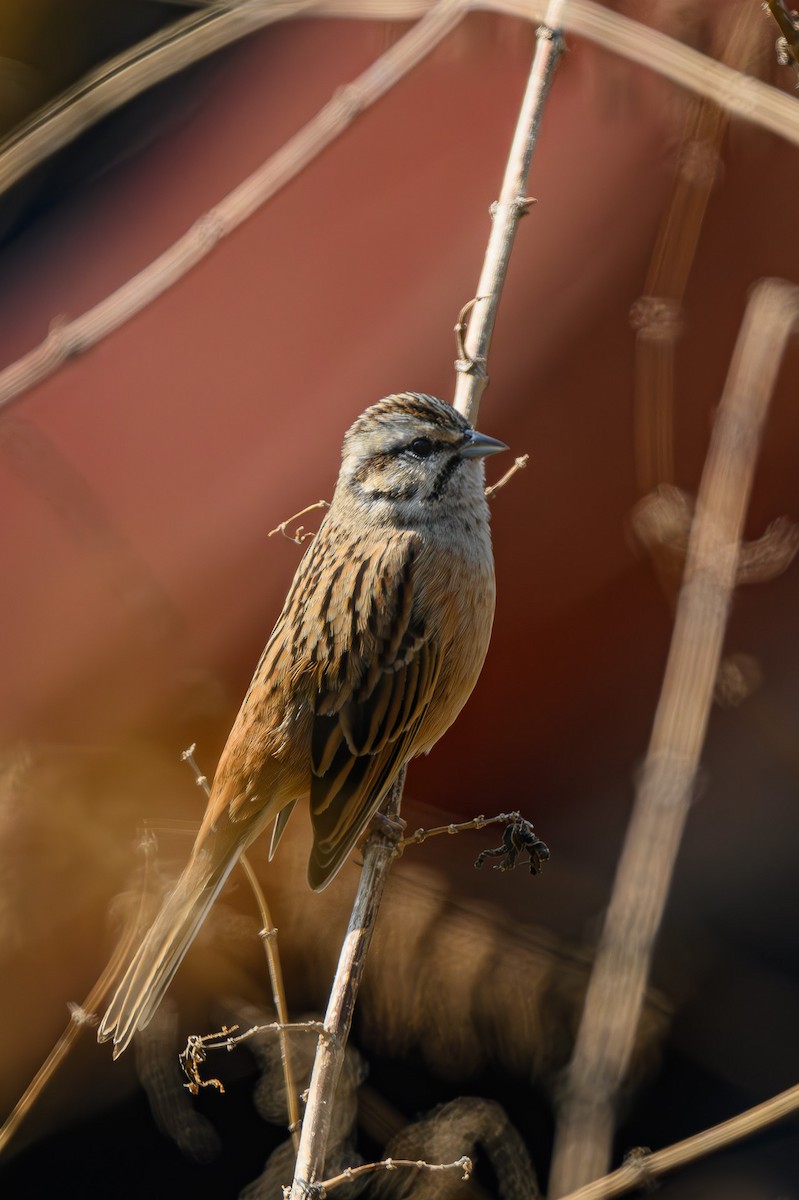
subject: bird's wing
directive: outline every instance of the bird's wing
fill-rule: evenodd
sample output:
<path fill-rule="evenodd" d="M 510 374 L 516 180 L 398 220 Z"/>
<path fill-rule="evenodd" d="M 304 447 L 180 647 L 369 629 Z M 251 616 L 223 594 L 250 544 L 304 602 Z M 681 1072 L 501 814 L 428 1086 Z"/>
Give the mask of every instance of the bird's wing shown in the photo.
<path fill-rule="evenodd" d="M 318 681 L 312 726 L 310 808 L 315 840 L 307 872 L 311 886 L 318 891 L 330 881 L 354 845 L 390 787 L 400 767 L 412 754 L 418 730 L 432 698 L 440 668 L 440 654 L 418 609 L 417 573 L 420 538 L 409 534 L 364 553 L 356 576 L 342 602 L 327 611 L 347 614 L 349 636 L 341 629 L 322 635 L 317 649 Z M 324 657 L 324 645 L 334 647 L 337 653 Z"/>

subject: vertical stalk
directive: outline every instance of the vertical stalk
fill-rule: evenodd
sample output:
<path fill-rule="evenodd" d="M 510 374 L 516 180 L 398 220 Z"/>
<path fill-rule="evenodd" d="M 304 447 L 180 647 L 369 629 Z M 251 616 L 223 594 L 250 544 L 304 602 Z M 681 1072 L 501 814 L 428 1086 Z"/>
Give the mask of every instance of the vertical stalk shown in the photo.
<path fill-rule="evenodd" d="M 558 1119 L 549 1195 L 562 1196 L 605 1173 L 609 1163 L 615 1123 L 615 1103 L 631 1059 L 654 947 L 692 794 L 706 731 L 738 561 L 740 541 L 764 422 L 786 342 L 799 319 L 799 289 L 780 280 L 762 280 L 753 291 L 742 325 L 714 428 L 701 482 L 670 650 L 649 746 L 589 986 Z"/>
<path fill-rule="evenodd" d="M 525 193 L 533 153 L 537 140 L 545 103 L 559 57 L 563 50 L 563 37 L 558 27 L 565 0 L 551 0 L 544 22 L 536 31 L 536 51 L 521 107 L 498 201 L 491 207 L 492 225 L 476 295 L 463 343 L 463 356 L 456 361 L 457 376 L 453 406 L 472 422 L 476 422 L 480 401 L 488 383 L 487 358 L 502 289 L 505 281 L 518 223 L 533 202 Z"/>
<path fill-rule="evenodd" d="M 373 834 L 367 844 L 355 901 L 340 956 L 325 1016 L 324 1031 L 320 1036 L 310 1084 L 290 1200 L 309 1200 L 322 1178 L 336 1092 L 343 1063 L 357 996 L 383 893 L 400 834 L 398 818 L 405 776 L 404 767 L 394 784 L 383 811 L 388 819 L 396 823 L 396 830 L 386 829 Z"/>
<path fill-rule="evenodd" d="M 538 29 L 535 55 L 520 112 L 499 199 L 492 209 L 492 226 L 478 287 L 481 302 L 475 305 L 463 344 L 463 358 L 455 365 L 458 372 L 454 405 L 473 422 L 488 380 L 486 362 L 501 291 L 504 284 L 518 220 L 531 204 L 525 195 L 526 182 L 550 83 L 563 44 L 557 25 L 565 0 L 551 0 L 547 13 L 548 23 Z M 308 1200 L 323 1177 L 324 1163 L 336 1087 L 341 1070 L 355 1002 L 381 898 L 395 846 L 382 834 L 368 844 L 354 908 L 341 954 L 315 1061 L 290 1200 Z M 386 812 L 398 816 L 405 770 L 394 786 Z"/>

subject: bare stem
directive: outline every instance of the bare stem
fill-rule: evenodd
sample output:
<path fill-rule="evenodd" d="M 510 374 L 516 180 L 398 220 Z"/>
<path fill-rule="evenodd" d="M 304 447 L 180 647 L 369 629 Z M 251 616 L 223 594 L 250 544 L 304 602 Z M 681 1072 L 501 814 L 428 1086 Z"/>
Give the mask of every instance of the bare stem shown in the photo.
<path fill-rule="evenodd" d="M 482 814 L 468 821 L 457 823 L 453 823 L 428 829 L 418 828 L 414 833 L 402 838 L 399 844 L 400 853 L 409 845 L 420 844 L 432 837 L 443 835 L 452 835 L 471 830 L 479 830 L 489 825 L 498 824 L 506 825 L 520 818 L 520 812 L 516 811 L 510 813 L 502 813 L 488 819 Z"/>
<path fill-rule="evenodd" d="M 86 74 L 60 96 L 35 112 L 0 143 L 0 195 L 46 157 L 76 138 L 84 130 L 143 91 L 268 24 L 298 16 L 384 20 L 418 20 L 431 0 L 227 0 L 173 23 Z M 737 116 L 753 121 L 790 140 L 799 142 L 799 120 L 794 99 L 755 79 L 735 78 L 709 57 L 635 21 L 590 0 L 570 0 L 563 13 L 562 26 L 614 52 L 662 73 L 679 85 L 707 97 Z M 532 21 L 543 19 L 547 0 L 452 0 L 462 14 L 477 8 L 510 14 Z M 796 52 L 796 33 L 783 17 L 788 13 L 785 0 L 768 0 L 768 5 L 783 30 L 786 49 L 792 58 Z"/>
<path fill-rule="evenodd" d="M 157 298 L 210 254 L 219 241 L 238 227 L 292 179 L 326 146 L 430 52 L 462 18 L 462 11 L 456 0 L 439 0 L 410 30 L 347 86 L 339 89 L 325 106 L 261 166 L 193 224 L 181 238 L 109 296 L 71 321 L 55 321 L 48 336 L 40 345 L 0 372 L 0 409 L 28 389 L 55 372 L 68 358 L 86 351 Z"/>
<path fill-rule="evenodd" d="M 649 1187 L 657 1177 L 751 1135 L 799 1110 L 799 1084 L 779 1094 L 773 1098 L 703 1132 L 656 1152 L 633 1151 L 619 1169 L 569 1194 L 563 1200 L 605 1200 L 642 1187 Z"/>
<path fill-rule="evenodd" d="M 472 305 L 464 337 L 459 333 L 459 357 L 455 364 L 457 375 L 453 406 L 472 422 L 476 422 L 480 401 L 488 383 L 487 358 L 502 290 L 505 281 L 518 223 L 533 202 L 526 194 L 527 180 L 545 103 L 556 65 L 563 48 L 563 42 L 559 27 L 563 0 L 551 0 L 544 22 L 538 29 L 535 55 L 518 119 L 499 198 L 491 208 L 492 226 L 474 301 Z"/>
<path fill-rule="evenodd" d="M 496 493 L 507 485 L 515 475 L 526 467 L 529 461 L 529 454 L 525 453 L 526 454 L 516 457 L 511 467 L 492 485 L 486 487 L 485 494 L 487 499 L 491 499 Z"/>
<path fill-rule="evenodd" d="M 399 836 L 399 821 L 395 832 L 387 825 L 373 833 L 366 845 L 363 865 L 351 917 L 340 955 L 312 1073 L 290 1200 L 306 1200 L 318 1192 L 319 1182 L 322 1178 L 336 1090 L 342 1066 L 355 1005 L 390 865 L 396 855 Z M 383 811 L 390 820 L 398 818 L 405 775 L 404 767 L 394 784 Z"/>
<path fill-rule="evenodd" d="M 286 1030 L 289 1020 L 282 970 L 277 942 L 277 931 L 272 920 L 267 901 L 256 875 L 246 855 L 242 854 L 238 861 L 246 876 L 258 906 L 261 923 L 260 935 L 264 946 L 275 1009 L 278 1018 L 282 1068 L 284 1077 L 290 1132 L 297 1151 L 299 1144 L 300 1111 L 296 1085 L 292 1067 L 290 1043 Z M 202 774 L 194 757 L 196 747 L 193 743 L 181 756 L 194 772 L 195 781 L 209 798 L 210 787 L 206 776 Z"/>
<path fill-rule="evenodd" d="M 463 1156 L 452 1163 L 440 1164 L 431 1164 L 421 1160 L 387 1159 L 377 1162 L 364 1164 L 345 1170 L 338 1175 L 325 1180 L 319 1186 L 319 1194 L 326 1194 L 336 1188 L 364 1175 L 382 1171 L 393 1171 L 399 1169 L 410 1169 L 419 1172 L 427 1172 L 431 1173 L 460 1170 L 462 1180 L 470 1180 L 473 1167 L 472 1160 L 467 1156 Z"/>
<path fill-rule="evenodd" d="M 690 802 L 706 730 L 738 560 L 740 539 L 763 425 L 785 345 L 799 318 L 799 289 L 779 280 L 764 280 L 752 293 L 735 349 L 703 473 L 669 655 L 650 742 L 587 994 L 559 1115 L 550 1190 L 552 1197 L 562 1196 L 607 1171 L 614 1127 L 615 1101 L 630 1062 L 653 951 Z"/>
<path fill-rule="evenodd" d="M 355 118 L 421 61 L 472 8 L 557 24 L 545 9 L 545 0 L 437 0 L 418 23 L 348 87 L 341 89 L 300 131 L 157 258 L 95 306 L 71 320 L 55 318 L 49 335 L 37 346 L 0 371 L 0 408 L 59 370 L 71 357 L 88 350 L 147 306 L 207 257 L 222 239 L 263 205 L 350 125 Z M 264 0 L 229 0 L 229 8 L 205 14 L 200 24 L 180 22 L 81 80 L 63 102 L 39 113 L 0 149 L 0 190 L 110 110 L 156 82 L 278 16 L 311 15 L 381 19 L 415 19 L 425 8 L 425 0 L 287 0 L 279 7 Z M 562 9 L 562 26 L 707 98 L 741 119 L 751 121 L 799 145 L 799 108 L 793 98 L 752 77 L 744 75 L 659 32 L 589 0 L 569 0 Z"/>
<path fill-rule="evenodd" d="M 281 522 L 274 528 L 268 532 L 268 538 L 279 533 L 288 540 L 298 545 L 302 545 L 307 541 L 312 540 L 315 535 L 316 531 L 306 530 L 304 526 L 300 524 L 296 525 L 293 533 L 288 533 L 288 527 L 300 517 L 319 509 L 329 509 L 331 503 L 323 498 L 306 506 L 298 512 Z"/>
<path fill-rule="evenodd" d="M 290 1200 L 305 1200 L 317 1191 L 323 1174 L 332 1108 L 359 985 L 390 863 L 397 851 L 398 836 L 392 841 L 382 834 L 369 842 L 348 932 L 344 942 L 325 1021 L 328 1038 L 321 1039 L 315 1061 Z M 493 224 L 477 294 L 487 300 L 466 307 L 483 311 L 478 319 L 473 313 L 460 347 L 464 352 L 456 392 L 456 407 L 474 421 L 487 378 L 485 369 L 490 339 L 518 220 L 530 203 L 523 193 L 552 72 L 561 47 L 561 36 L 548 27 L 542 27 L 510 154 L 500 198 L 493 214 Z M 399 814 L 405 769 L 393 787 L 387 811 Z M 562 0 L 552 0 L 547 11 L 555 18 L 561 11 Z"/>
<path fill-rule="evenodd" d="M 241 1032 L 238 1025 L 226 1026 L 212 1034 L 190 1036 L 184 1049 L 179 1056 L 182 1068 L 188 1081 L 185 1085 L 195 1096 L 202 1088 L 211 1086 L 224 1093 L 223 1084 L 215 1078 L 204 1079 L 199 1071 L 206 1061 L 208 1051 L 224 1049 L 230 1052 L 240 1044 L 256 1036 L 272 1032 L 277 1033 L 281 1039 L 281 1045 L 288 1034 L 314 1033 L 320 1036 L 324 1035 L 324 1025 L 317 1021 L 305 1021 L 288 1023 L 276 1022 L 265 1025 L 255 1025 Z M 294 1121 L 291 1131 L 296 1153 L 298 1145 L 299 1125 Z"/>
<path fill-rule="evenodd" d="M 38 1070 L 0 1129 L 0 1157 L 5 1150 L 23 1121 L 68 1054 L 82 1027 L 96 1023 L 95 1014 L 105 1001 L 111 988 L 128 958 L 135 938 L 139 933 L 147 887 L 142 887 L 137 912 L 130 917 L 123 936 L 116 947 L 111 959 L 80 1006 L 70 1005 L 70 1021 L 60 1038 Z M 151 840 L 144 840 L 145 874 L 150 864 Z"/>

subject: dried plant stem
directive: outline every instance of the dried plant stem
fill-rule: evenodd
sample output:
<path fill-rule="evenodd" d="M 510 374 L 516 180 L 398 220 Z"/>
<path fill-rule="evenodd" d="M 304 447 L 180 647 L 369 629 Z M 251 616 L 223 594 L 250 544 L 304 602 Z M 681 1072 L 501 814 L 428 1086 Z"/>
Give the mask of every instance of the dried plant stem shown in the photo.
<path fill-rule="evenodd" d="M 799 1110 L 799 1085 L 778 1094 L 773 1098 L 703 1132 L 656 1152 L 634 1151 L 619 1169 L 569 1194 L 563 1200 L 606 1200 L 633 1190 L 650 1186 L 657 1177 L 743 1139 Z"/>
<path fill-rule="evenodd" d="M 721 144 L 729 123 L 727 112 L 710 100 L 689 96 L 671 198 L 658 232 L 642 297 L 633 306 L 631 317 L 636 334 L 634 433 L 636 478 L 642 495 L 674 479 L 673 416 L 674 354 L 681 331 L 682 304 L 708 206 L 721 166 Z M 721 48 L 721 60 L 736 71 L 750 67 L 758 46 L 757 25 L 764 14 L 746 0 L 738 0 L 724 26 L 726 36 Z"/>
<path fill-rule="evenodd" d="M 526 453 L 516 457 L 511 467 L 492 485 L 486 487 L 485 494 L 487 499 L 491 499 L 497 492 L 505 487 L 521 470 L 525 469 L 529 461 L 529 454 Z"/>
<path fill-rule="evenodd" d="M 308 16 L 410 19 L 427 10 L 426 15 L 350 86 L 339 91 L 311 121 L 243 183 L 198 220 L 177 242 L 130 280 L 91 309 L 70 321 L 57 320 L 45 341 L 0 372 L 0 408 L 57 371 L 70 357 L 86 351 L 144 308 L 201 262 L 219 242 L 293 178 L 362 112 L 422 60 L 470 9 L 485 9 L 537 21 L 548 14 L 546 0 L 441 0 L 432 6 L 416 0 L 285 0 L 284 4 L 231 0 L 224 7 L 174 25 L 79 83 L 62 110 L 59 104 L 36 115 L 0 151 L 0 180 L 10 182 L 112 108 L 179 69 L 277 17 Z M 658 32 L 588 0 L 562 0 L 561 26 L 656 72 L 725 108 L 729 113 L 756 123 L 799 145 L 799 109 L 792 98 L 755 79 L 747 77 Z"/>
<path fill-rule="evenodd" d="M 398 831 L 392 838 L 385 833 L 374 835 L 368 844 L 356 899 L 339 962 L 325 1020 L 326 1037 L 320 1039 L 312 1075 L 290 1200 L 306 1200 L 318 1187 L 323 1175 L 332 1108 L 361 977 L 390 864 L 397 853 L 400 836 Z M 470 356 L 479 355 L 482 369 L 461 393 L 461 411 L 474 419 L 486 379 L 484 367 L 497 306 L 507 270 L 516 222 L 525 205 L 523 191 L 560 37 L 547 28 L 539 31 L 538 43 L 506 171 L 505 180 L 495 216 L 481 280 L 487 281 L 489 325 L 484 318 L 474 326 L 480 330 L 479 339 L 471 338 L 472 326 L 466 332 L 465 353 Z M 384 811 L 390 816 L 399 816 L 405 773 L 404 767 L 393 787 Z M 548 11 L 556 16 L 564 0 L 551 0 Z"/>
<path fill-rule="evenodd" d="M 403 852 L 409 845 L 420 844 L 432 837 L 443 835 L 455 835 L 462 832 L 473 830 L 479 830 L 494 824 L 501 824 L 506 825 L 519 819 L 521 815 L 519 811 L 508 813 L 502 813 L 488 819 L 482 814 L 468 821 L 440 826 L 427 829 L 422 828 L 418 829 L 412 834 L 402 837 L 399 846 L 399 851 Z"/>
<path fill-rule="evenodd" d="M 31 1110 L 39 1097 L 63 1062 L 82 1028 L 96 1023 L 96 1013 L 104 1003 L 123 966 L 127 961 L 134 942 L 139 934 L 147 890 L 145 886 L 141 892 L 137 912 L 132 914 L 108 964 L 93 986 L 80 1007 L 71 1006 L 71 1020 L 59 1039 L 0 1128 L 0 1157 L 6 1149 L 20 1125 Z M 146 870 L 150 864 L 149 850 L 151 843 L 145 842 Z"/>
<path fill-rule="evenodd" d="M 139 928 L 138 923 L 133 920 L 125 938 L 120 942 L 107 966 L 79 1008 L 72 1008 L 72 1018 L 60 1038 L 34 1076 L 0 1129 L 0 1157 L 4 1153 L 19 1127 L 61 1065 L 84 1025 L 96 1023 L 94 1015 L 102 1005 L 127 958 Z"/>
<path fill-rule="evenodd" d="M 563 48 L 559 25 L 564 0 L 551 0 L 543 23 L 536 32 L 537 44 L 532 67 L 522 103 L 498 201 L 492 207 L 492 225 L 473 306 L 462 345 L 464 354 L 456 362 L 457 373 L 454 406 L 472 422 L 476 423 L 481 397 L 488 383 L 486 364 L 493 329 L 519 220 L 527 212 L 532 201 L 526 194 L 527 180 L 545 103 L 556 65 Z"/>
<path fill-rule="evenodd" d="M 265 896 L 255 873 L 246 855 L 242 854 L 239 862 L 246 876 L 257 903 L 261 919 L 260 935 L 264 944 L 274 1004 L 280 1026 L 278 1033 L 286 1092 L 286 1099 L 289 1122 L 289 1129 L 296 1151 L 299 1147 L 300 1113 L 298 1095 L 292 1065 L 290 1043 L 287 1028 L 289 1020 L 281 962 L 277 947 L 277 929 L 273 923 Z"/>
<path fill-rule="evenodd" d="M 267 901 L 256 875 L 246 855 L 242 854 L 239 859 L 239 864 L 244 872 L 258 906 L 261 923 L 260 935 L 263 941 L 277 1019 L 289 1122 L 289 1130 L 296 1150 L 299 1144 L 300 1115 L 297 1089 L 293 1073 L 289 1038 L 285 1027 L 289 1026 L 289 1019 L 282 970 L 277 942 L 277 931 L 272 920 Z M 194 755 L 197 745 L 193 744 L 180 755 L 193 772 L 196 784 L 204 791 L 206 798 L 210 798 L 211 790 L 207 777 L 201 772 Z"/>
<path fill-rule="evenodd" d="M 290 1200 L 306 1200 L 317 1192 L 319 1182 L 322 1178 L 336 1090 L 343 1062 L 355 1005 L 390 865 L 396 855 L 400 832 L 398 819 L 405 774 L 403 767 L 382 810 L 397 827 L 392 831 L 387 821 L 386 828 L 373 833 L 366 844 L 363 865 L 353 908 L 340 956 L 324 1022 L 324 1033 L 320 1036 L 310 1084 Z"/>
<path fill-rule="evenodd" d="M 276 21 L 297 17 L 356 18 L 379 20 L 411 20 L 420 17 L 430 6 L 430 0 L 227 0 L 175 22 L 88 73 L 55 100 L 37 111 L 0 143 L 0 194 L 36 165 L 100 119 L 145 90 L 228 45 Z M 794 142 L 799 141 L 799 115 L 791 98 L 753 79 L 744 88 L 704 55 L 590 0 L 570 0 L 562 19 L 563 29 L 575 32 L 616 53 L 659 71 L 677 84 L 705 96 L 736 115 L 759 123 Z M 487 9 L 539 22 L 544 16 L 548 0 L 463 0 L 458 6 L 463 16 L 471 9 Z M 778 15 L 785 12 L 782 0 L 767 0 L 783 31 L 790 28 Z M 796 35 L 792 32 L 785 43 L 795 55 Z"/>
<path fill-rule="evenodd" d="M 341 131 L 388 90 L 440 42 L 460 18 L 462 12 L 454 0 L 440 0 L 429 12 L 352 83 L 338 90 L 329 102 L 295 135 L 250 176 L 195 223 L 181 239 L 111 295 L 75 319 L 56 323 L 43 343 L 0 373 L 0 408 L 32 386 L 49 376 L 67 359 L 90 348 L 167 290 L 210 252 L 220 239 L 232 232 L 307 165 Z"/>
<path fill-rule="evenodd" d="M 562 28 L 661 75 L 676 84 L 723 107 L 730 115 L 756 124 L 795 144 L 799 144 L 799 110 L 794 98 L 759 80 L 736 71 L 662 33 L 591 0 L 568 0 L 563 12 Z M 480 0 L 473 6 L 531 19 L 538 19 L 543 5 L 532 0 Z"/>
<path fill-rule="evenodd" d="M 118 108 L 142 92 L 228 44 L 272 22 L 299 14 L 308 4 L 300 0 L 258 6 L 249 0 L 233 0 L 226 5 L 190 14 L 131 47 L 85 75 L 51 102 L 38 110 L 0 143 L 0 192 L 7 190 L 38 163 L 72 141 L 104 115 Z"/>
<path fill-rule="evenodd" d="M 714 428 L 702 478 L 668 660 L 650 742 L 590 982 L 559 1114 L 551 1182 L 551 1196 L 562 1196 L 607 1171 L 614 1126 L 614 1102 L 627 1071 L 633 1047 L 655 939 L 662 916 L 703 745 L 738 559 L 739 545 L 761 433 L 785 344 L 799 318 L 799 289 L 782 281 L 765 279 L 752 292 L 736 346 Z"/>
<path fill-rule="evenodd" d="M 279 533 L 288 540 L 300 546 L 305 542 L 312 540 L 317 531 L 306 530 L 303 525 L 297 525 L 292 535 L 288 531 L 288 526 L 300 517 L 312 511 L 329 508 L 331 503 L 323 498 L 306 506 L 298 512 L 281 522 L 274 528 L 268 532 L 267 536 L 271 537 Z"/>
<path fill-rule="evenodd" d="M 470 1179 L 473 1166 L 471 1159 L 467 1156 L 463 1156 L 452 1163 L 433 1164 L 420 1160 L 388 1159 L 347 1169 L 336 1176 L 325 1180 L 319 1185 L 320 1193 L 325 1194 L 363 1175 L 400 1169 L 413 1170 L 420 1172 L 434 1173 L 460 1170 L 462 1180 Z"/>
<path fill-rule="evenodd" d="M 222 1092 L 226 1091 L 220 1080 L 213 1078 L 203 1079 L 200 1069 L 207 1060 L 208 1051 L 224 1049 L 230 1052 L 237 1046 L 257 1035 L 274 1032 L 281 1038 L 281 1050 L 288 1034 L 307 1033 L 324 1034 L 324 1026 L 319 1021 L 311 1021 L 284 1023 L 279 1021 L 265 1025 L 255 1025 L 240 1033 L 238 1025 L 225 1026 L 220 1030 L 211 1034 L 190 1036 L 184 1049 L 179 1056 L 183 1071 L 188 1081 L 185 1085 L 195 1096 L 202 1088 L 212 1087 Z M 299 1125 L 295 1119 L 291 1128 L 292 1140 L 296 1153 L 299 1143 Z M 286 1065 L 284 1059 L 284 1079 Z M 287 1079 L 287 1089 L 291 1080 Z"/>

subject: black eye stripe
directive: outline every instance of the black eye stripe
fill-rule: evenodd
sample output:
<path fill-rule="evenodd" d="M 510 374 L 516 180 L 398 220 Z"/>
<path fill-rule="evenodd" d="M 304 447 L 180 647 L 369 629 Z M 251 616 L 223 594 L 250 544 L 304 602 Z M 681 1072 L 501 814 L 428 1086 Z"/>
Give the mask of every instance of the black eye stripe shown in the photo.
<path fill-rule="evenodd" d="M 426 459 L 443 450 L 451 450 L 457 448 L 450 442 L 430 437 L 425 434 L 414 438 L 409 441 L 404 440 L 392 448 L 386 456 L 398 457 L 404 454 L 409 453 L 415 457 L 422 459 Z"/>

